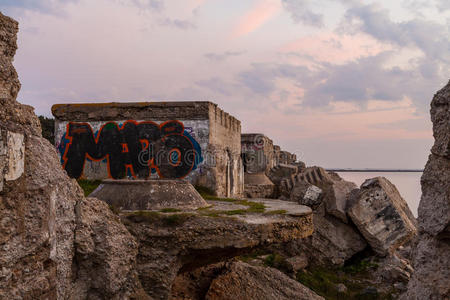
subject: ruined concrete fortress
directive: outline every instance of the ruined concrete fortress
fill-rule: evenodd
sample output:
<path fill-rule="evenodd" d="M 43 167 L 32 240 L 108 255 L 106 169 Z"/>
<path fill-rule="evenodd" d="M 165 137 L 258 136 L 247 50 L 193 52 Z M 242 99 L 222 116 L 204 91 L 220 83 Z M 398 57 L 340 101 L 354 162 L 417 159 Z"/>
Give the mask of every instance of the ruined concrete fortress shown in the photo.
<path fill-rule="evenodd" d="M 123 178 L 146 179 L 152 178 L 185 179 L 194 185 L 208 188 L 218 196 L 231 197 L 244 197 L 244 176 L 247 196 L 258 197 L 268 197 L 274 194 L 274 184 L 265 176 L 273 167 L 281 163 L 290 164 L 296 161 L 296 156 L 286 151 L 281 151 L 279 146 L 274 146 L 272 140 L 261 134 L 241 134 L 241 122 L 219 108 L 216 104 L 209 102 L 142 102 L 136 103 L 63 104 L 52 106 L 52 112 L 55 117 L 55 139 L 61 162 L 70 177 L 92 179 L 119 179 Z"/>
<path fill-rule="evenodd" d="M 307 166 L 290 153 L 283 151 L 264 134 L 241 134 L 241 123 L 210 102 L 170 102 L 57 105 L 53 107 L 56 123 L 56 148 L 43 138 L 39 121 L 31 107 L 16 102 L 21 83 L 12 63 L 17 47 L 18 22 L 0 14 L 0 299 L 258 299 L 280 300 L 297 299 L 450 299 L 450 244 L 449 240 L 450 196 L 450 82 L 434 96 L 431 113 L 435 142 L 422 178 L 422 197 L 417 221 L 394 185 L 383 177 L 369 178 L 359 187 L 318 166 Z M 104 179 L 88 199 L 75 179 Z"/>

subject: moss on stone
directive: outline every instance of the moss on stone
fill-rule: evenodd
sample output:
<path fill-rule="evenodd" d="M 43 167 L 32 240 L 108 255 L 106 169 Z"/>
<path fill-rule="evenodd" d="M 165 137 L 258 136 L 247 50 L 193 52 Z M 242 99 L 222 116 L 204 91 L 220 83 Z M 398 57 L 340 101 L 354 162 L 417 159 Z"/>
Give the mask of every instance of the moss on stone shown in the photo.
<path fill-rule="evenodd" d="M 134 222 L 138 223 L 142 222 L 153 223 L 159 222 L 163 225 L 168 226 L 177 226 L 181 225 L 191 217 L 194 215 L 190 213 L 168 214 L 163 213 L 156 211 L 133 211 L 135 212 L 130 212 L 125 215 Z"/>
<path fill-rule="evenodd" d="M 164 208 L 160 210 L 159 211 L 159 212 L 168 213 L 178 212 L 182 211 L 180 209 L 172 208 Z"/>
<path fill-rule="evenodd" d="M 93 192 L 101 183 L 101 180 L 92 180 L 82 179 L 78 179 L 77 181 L 80 186 L 83 190 L 84 191 L 84 195 L 87 196 Z"/>

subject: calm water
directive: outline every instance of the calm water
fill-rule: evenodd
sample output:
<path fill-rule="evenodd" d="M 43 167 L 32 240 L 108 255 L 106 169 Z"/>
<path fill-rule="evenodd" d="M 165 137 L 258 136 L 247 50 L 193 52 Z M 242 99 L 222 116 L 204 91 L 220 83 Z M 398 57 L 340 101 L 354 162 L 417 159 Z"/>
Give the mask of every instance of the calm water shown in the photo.
<path fill-rule="evenodd" d="M 401 195 L 405 200 L 408 204 L 413 214 L 417 217 L 417 212 L 418 206 L 420 199 L 421 193 L 420 178 L 422 174 L 421 172 L 338 172 L 339 175 L 346 180 L 356 183 L 359 186 L 367 179 L 380 176 L 386 177 L 392 183 L 396 186 Z"/>

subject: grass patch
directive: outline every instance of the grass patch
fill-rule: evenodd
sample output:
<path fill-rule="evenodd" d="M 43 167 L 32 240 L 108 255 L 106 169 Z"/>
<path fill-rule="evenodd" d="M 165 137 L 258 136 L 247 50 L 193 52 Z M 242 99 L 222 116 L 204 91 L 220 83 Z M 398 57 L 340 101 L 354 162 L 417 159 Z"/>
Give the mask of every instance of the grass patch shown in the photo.
<path fill-rule="evenodd" d="M 182 211 L 180 209 L 172 208 L 164 208 L 160 210 L 159 211 L 159 212 L 168 213 L 178 212 Z"/>
<path fill-rule="evenodd" d="M 285 210 L 274 210 L 272 211 L 268 211 L 263 214 L 268 215 L 272 215 L 281 214 L 285 214 L 288 212 Z"/>
<path fill-rule="evenodd" d="M 82 179 L 78 179 L 77 181 L 80 186 L 83 190 L 84 191 L 84 195 L 87 196 L 91 193 L 101 184 L 101 180 L 92 180 Z"/>
<path fill-rule="evenodd" d="M 177 214 L 165 215 L 159 212 L 153 211 L 137 211 L 135 212 L 131 212 L 127 214 L 127 218 L 137 223 L 145 222 L 148 223 L 159 223 L 166 226 L 177 226 L 181 225 L 194 215 L 187 213 L 183 213 Z"/>
<path fill-rule="evenodd" d="M 373 262 L 366 258 L 364 259 L 358 260 L 350 265 L 344 266 L 342 269 L 345 273 L 353 275 L 364 273 L 367 273 L 378 268 L 378 264 Z"/>
<path fill-rule="evenodd" d="M 202 215 L 209 216 L 213 216 L 215 217 L 221 215 L 240 215 L 250 213 L 264 213 L 265 209 L 265 205 L 261 203 L 238 199 L 230 198 L 224 198 L 218 197 L 213 195 L 213 193 L 210 189 L 200 186 L 194 186 L 199 193 L 205 200 L 216 201 L 228 202 L 233 204 L 247 206 L 247 209 L 228 210 L 218 211 L 210 210 L 207 208 L 202 208 Z M 200 209 L 197 210 L 200 211 Z"/>
<path fill-rule="evenodd" d="M 371 280 L 370 276 L 372 271 L 377 267 L 377 264 L 371 262 L 366 259 L 360 259 L 362 260 L 353 261 L 351 265 L 339 268 L 332 268 L 328 269 L 323 267 L 313 266 L 305 270 L 299 271 L 296 275 L 296 279 L 301 283 L 326 299 L 334 300 L 347 299 L 359 299 L 363 300 L 380 299 L 393 299 L 392 295 L 393 291 L 387 294 L 383 294 L 378 292 L 371 293 L 365 291 L 370 285 Z M 343 283 L 347 288 L 346 292 L 342 293 L 338 292 L 337 284 Z"/>
<path fill-rule="evenodd" d="M 289 269 L 288 268 L 286 260 L 284 257 L 276 253 L 271 253 L 273 254 L 270 254 L 265 258 L 263 262 L 265 266 L 275 268 L 285 272 Z"/>

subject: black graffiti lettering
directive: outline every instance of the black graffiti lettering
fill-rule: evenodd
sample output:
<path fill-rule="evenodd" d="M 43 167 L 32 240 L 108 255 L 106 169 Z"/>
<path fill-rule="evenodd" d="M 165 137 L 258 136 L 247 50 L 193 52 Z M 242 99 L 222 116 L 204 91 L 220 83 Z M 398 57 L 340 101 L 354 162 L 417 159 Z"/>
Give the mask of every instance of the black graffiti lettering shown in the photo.
<path fill-rule="evenodd" d="M 169 121 L 159 125 L 152 122 L 145 122 L 126 121 L 121 128 L 114 122 L 105 123 L 100 129 L 96 138 L 90 125 L 86 123 L 69 123 L 67 127 L 66 138 L 70 140 L 63 156 L 65 170 L 71 177 L 78 178 L 83 174 L 84 164 L 87 158 L 96 161 L 107 159 L 109 177 L 116 179 L 124 178 L 127 174 L 127 169 L 131 168 L 132 176 L 139 178 L 149 178 L 151 168 L 155 168 L 159 175 L 164 178 L 181 178 L 189 174 L 195 164 L 195 159 L 184 159 L 191 153 L 195 152 L 192 142 L 184 134 L 184 127 L 182 123 L 177 121 Z"/>

